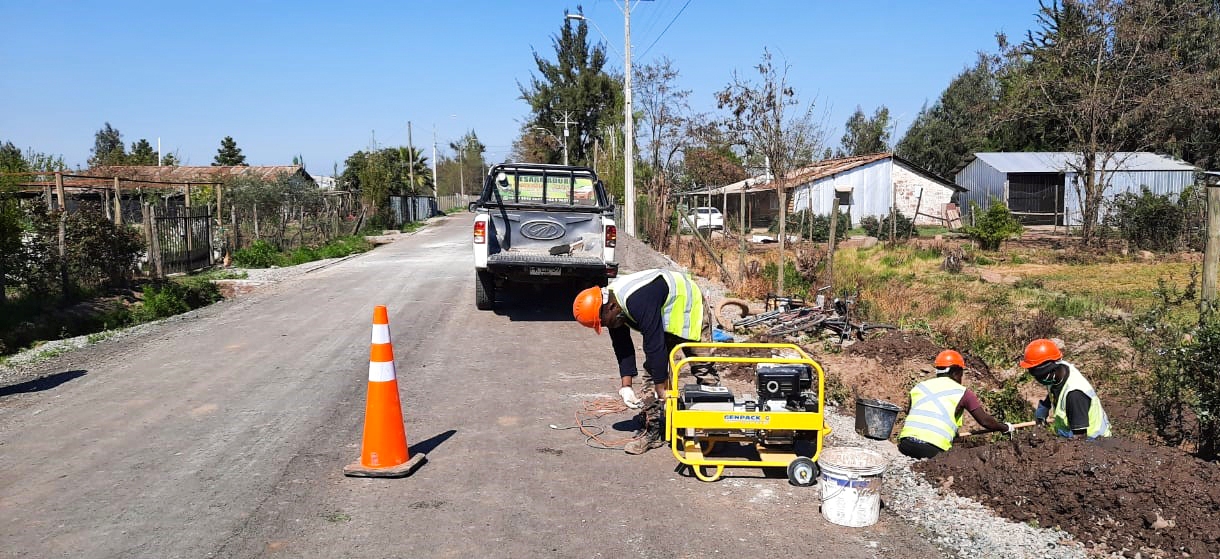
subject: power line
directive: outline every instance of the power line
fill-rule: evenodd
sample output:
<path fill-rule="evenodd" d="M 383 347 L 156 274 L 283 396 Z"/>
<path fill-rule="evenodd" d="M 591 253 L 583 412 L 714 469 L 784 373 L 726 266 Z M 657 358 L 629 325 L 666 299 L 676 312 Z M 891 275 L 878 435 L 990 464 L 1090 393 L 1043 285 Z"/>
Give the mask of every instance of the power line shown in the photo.
<path fill-rule="evenodd" d="M 673 24 L 684 11 L 691 1 L 692 0 L 687 0 L 683 6 L 657 37 L 643 52 L 639 57 L 639 58 L 643 59 L 644 57 L 650 50 L 665 34 Z"/>

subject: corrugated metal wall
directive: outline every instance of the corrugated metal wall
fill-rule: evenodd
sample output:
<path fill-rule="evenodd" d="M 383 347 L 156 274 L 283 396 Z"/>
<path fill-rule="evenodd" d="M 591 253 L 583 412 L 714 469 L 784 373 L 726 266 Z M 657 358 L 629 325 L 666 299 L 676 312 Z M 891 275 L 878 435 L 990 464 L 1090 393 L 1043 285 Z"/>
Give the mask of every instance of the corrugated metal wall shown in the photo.
<path fill-rule="evenodd" d="M 964 220 L 969 223 L 969 213 L 971 209 L 971 203 L 977 203 L 983 212 L 987 209 L 992 198 L 1005 199 L 1005 188 L 1006 174 L 995 169 L 982 160 L 977 158 L 955 175 L 954 182 L 968 190 L 958 194 L 958 204 Z"/>
<path fill-rule="evenodd" d="M 1103 195 L 1107 200 L 1123 192 L 1139 193 L 1145 185 L 1155 195 L 1170 195 L 1172 201 L 1176 201 L 1182 191 L 1195 182 L 1193 171 L 1122 171 L 1108 174 L 1110 183 Z M 1066 173 L 1064 204 L 1067 211 L 1067 225 L 1074 226 L 1081 224 L 1081 202 L 1077 187 L 1078 173 Z"/>
<path fill-rule="evenodd" d="M 810 201 L 810 193 L 812 193 L 812 209 L 815 214 L 826 215 L 831 211 L 835 189 L 839 187 L 852 187 L 852 204 L 851 208 L 841 207 L 844 212 L 850 209 L 854 227 L 858 225 L 861 218 L 867 216 L 881 216 L 888 215 L 892 199 L 891 163 L 893 159 L 885 159 L 854 168 L 833 177 L 827 177 L 796 188 L 792 195 L 792 211 L 801 211 L 809 209 Z"/>

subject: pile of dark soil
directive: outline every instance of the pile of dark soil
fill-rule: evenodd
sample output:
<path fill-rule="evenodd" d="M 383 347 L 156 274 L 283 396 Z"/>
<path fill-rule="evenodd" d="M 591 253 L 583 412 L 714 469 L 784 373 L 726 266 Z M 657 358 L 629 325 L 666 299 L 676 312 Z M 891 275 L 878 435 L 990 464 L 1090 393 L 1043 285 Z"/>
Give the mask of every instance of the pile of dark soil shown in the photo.
<path fill-rule="evenodd" d="M 1009 441 L 972 448 L 956 448 L 933 459 L 914 464 L 913 470 L 923 473 L 930 482 L 990 506 L 996 513 L 1012 520 L 1048 527 L 1056 526 L 1100 552 L 1121 552 L 1129 558 L 1142 551 L 1142 556 L 1220 557 L 1220 464 L 1202 461 L 1176 450 L 1117 437 L 1091 441 L 1063 439 L 1033 427 Z"/>
<path fill-rule="evenodd" d="M 892 331 L 853 344 L 845 350 L 846 354 L 873 357 L 883 365 L 889 367 L 901 364 L 905 360 L 911 359 L 925 363 L 930 369 L 937 354 L 946 348 L 937 346 L 924 335 L 911 332 Z M 996 380 L 989 367 L 984 361 L 965 352 L 962 352 L 967 368 L 992 381 Z"/>

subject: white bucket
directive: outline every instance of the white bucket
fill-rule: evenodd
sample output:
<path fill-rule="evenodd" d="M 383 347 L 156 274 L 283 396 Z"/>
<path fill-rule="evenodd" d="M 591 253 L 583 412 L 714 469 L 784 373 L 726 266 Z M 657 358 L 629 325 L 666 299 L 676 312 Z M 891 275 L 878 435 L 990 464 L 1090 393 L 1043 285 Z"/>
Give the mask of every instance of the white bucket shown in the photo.
<path fill-rule="evenodd" d="M 877 452 L 863 448 L 851 447 L 825 448 L 819 457 L 822 514 L 827 521 L 838 525 L 850 527 L 863 527 L 875 524 L 878 520 L 880 505 L 881 476 L 887 466 L 886 458 Z"/>

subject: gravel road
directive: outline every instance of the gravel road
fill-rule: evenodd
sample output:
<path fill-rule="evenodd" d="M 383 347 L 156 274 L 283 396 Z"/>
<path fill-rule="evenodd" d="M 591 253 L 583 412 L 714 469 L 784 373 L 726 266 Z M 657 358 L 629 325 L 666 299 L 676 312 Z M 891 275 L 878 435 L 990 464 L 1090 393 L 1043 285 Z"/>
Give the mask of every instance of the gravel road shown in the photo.
<path fill-rule="evenodd" d="M 466 216 L 458 214 L 362 256 L 250 273 L 250 281 L 267 282 L 253 293 L 180 316 L 114 333 L 93 344 L 88 337 L 56 342 L 11 359 L 0 372 L 0 454 L 1 557 L 263 557 L 448 557 L 690 557 L 727 556 L 918 557 L 1084 557 L 1061 533 L 1002 521 L 978 505 L 927 485 L 890 443 L 856 436 L 850 418 L 831 414 L 831 445 L 869 446 L 893 459 L 885 473 L 881 520 L 871 528 L 843 528 L 826 522 L 818 512 L 818 488 L 798 488 L 748 469 L 710 485 L 674 472 L 675 458 L 663 449 L 637 457 L 589 448 L 576 431 L 547 428 L 571 423 L 575 409 L 614 390 L 610 344 L 571 324 L 569 300 L 542 300 L 536 290 L 510 294 L 495 313 L 474 311 Z M 431 460 L 409 479 L 393 481 L 343 478 L 339 469 L 358 455 L 371 307 L 389 304 L 409 441 Z M 674 264 L 626 236 L 619 242 L 624 272 Z M 709 299 L 721 296 L 724 288 L 708 281 Z M 613 425 L 630 429 L 626 416 Z"/>

